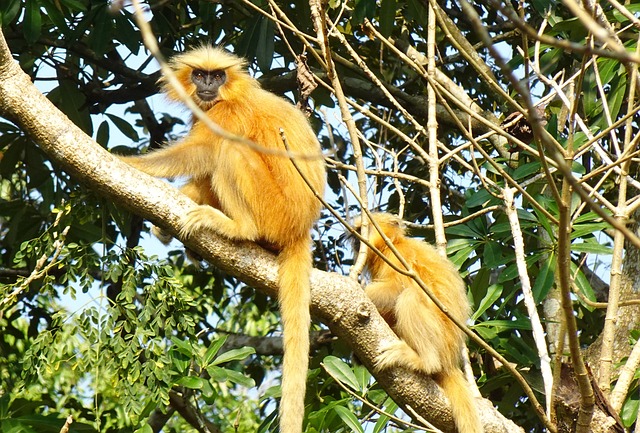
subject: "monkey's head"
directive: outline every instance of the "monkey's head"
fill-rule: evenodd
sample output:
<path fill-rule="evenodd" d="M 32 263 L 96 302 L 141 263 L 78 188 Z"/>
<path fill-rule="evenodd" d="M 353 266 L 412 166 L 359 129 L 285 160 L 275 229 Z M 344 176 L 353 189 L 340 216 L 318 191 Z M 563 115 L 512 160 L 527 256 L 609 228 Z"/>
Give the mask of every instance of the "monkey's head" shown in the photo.
<path fill-rule="evenodd" d="M 243 88 L 257 86 L 257 81 L 253 80 L 244 70 L 245 62 L 242 58 L 236 56 L 222 49 L 208 45 L 203 45 L 171 58 L 170 65 L 187 92 L 199 106 L 202 109 L 206 111 L 222 100 L 231 100 L 236 95 L 244 95 Z M 159 81 L 163 90 L 171 99 L 180 100 L 177 94 L 166 78 L 162 77 Z"/>
<path fill-rule="evenodd" d="M 388 213 L 380 212 L 370 214 L 373 220 L 384 234 L 393 243 L 397 238 L 405 236 L 405 228 L 402 220 L 398 216 Z M 368 241 L 379 249 L 386 249 L 386 245 L 385 242 L 378 231 L 373 224 L 369 224 Z M 362 225 L 362 218 L 367 218 L 367 215 L 360 215 L 354 219 L 353 226 L 354 230 L 360 232 Z M 354 250 L 357 250 L 359 246 L 359 239 L 353 235 L 349 235 L 348 237 L 353 243 Z"/>

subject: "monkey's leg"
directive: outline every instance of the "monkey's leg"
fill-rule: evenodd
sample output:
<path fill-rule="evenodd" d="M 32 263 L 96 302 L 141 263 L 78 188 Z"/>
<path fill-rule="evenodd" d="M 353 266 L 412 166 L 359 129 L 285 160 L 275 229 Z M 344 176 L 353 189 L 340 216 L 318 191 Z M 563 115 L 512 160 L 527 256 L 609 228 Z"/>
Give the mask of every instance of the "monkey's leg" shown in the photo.
<path fill-rule="evenodd" d="M 377 309 L 398 335 L 402 338 L 402 334 L 398 333 L 397 322 L 400 318 L 396 314 L 410 314 L 396 307 L 406 288 L 402 284 L 396 281 L 376 281 L 371 283 L 365 288 L 365 292 L 375 305 Z M 381 348 L 382 353 L 376 357 L 374 365 L 377 370 L 381 370 L 396 366 L 406 366 L 416 370 L 424 370 L 422 360 L 416 351 L 411 347 L 405 341 L 401 340 L 396 342 L 384 344 Z M 387 319 L 389 316 L 392 320 Z"/>
<path fill-rule="evenodd" d="M 402 343 L 393 343 L 384 348 L 384 352 L 379 357 L 376 364 L 381 366 L 404 365 L 410 368 L 430 375 L 443 370 L 443 361 L 448 361 L 450 357 L 446 350 L 460 350 L 456 348 L 450 349 L 448 341 L 454 337 L 448 334 L 449 328 L 444 325 L 441 319 L 441 314 L 435 305 L 422 293 L 421 289 L 414 285 L 409 285 L 397 298 L 395 308 L 396 323 L 394 330 L 401 339 Z"/>
<path fill-rule="evenodd" d="M 373 302 L 377 309 L 383 316 L 387 313 L 391 312 L 395 313 L 396 300 L 403 289 L 403 286 L 397 287 L 397 283 L 385 281 L 374 281 L 366 286 L 365 291 L 368 298 Z M 394 326 L 391 322 L 390 326 Z"/>

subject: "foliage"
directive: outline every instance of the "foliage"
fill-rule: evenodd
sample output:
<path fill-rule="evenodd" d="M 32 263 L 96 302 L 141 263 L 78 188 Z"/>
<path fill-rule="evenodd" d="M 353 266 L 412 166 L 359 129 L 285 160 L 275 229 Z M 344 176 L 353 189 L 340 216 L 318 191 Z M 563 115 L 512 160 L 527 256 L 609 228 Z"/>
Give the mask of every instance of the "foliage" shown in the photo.
<path fill-rule="evenodd" d="M 165 56 L 202 42 L 216 43 L 248 58 L 249 67 L 266 88 L 305 104 L 293 71 L 302 52 L 319 85 L 310 95 L 311 119 L 327 155 L 330 205 L 344 216 L 360 211 L 359 199 L 369 207 L 400 213 L 410 224 L 412 234 L 443 246 L 466 280 L 474 313 L 471 328 L 487 345 L 470 341 L 471 363 L 481 391 L 506 416 L 529 431 L 544 430 L 530 399 L 488 351 L 487 344 L 517 368 L 544 406 L 548 397 L 545 365 L 559 372 L 561 362 L 579 369 L 581 364 L 564 344 L 567 324 L 575 320 L 578 333 L 565 341 L 579 345 L 594 371 L 609 359 L 622 369 L 635 342 L 626 330 L 639 328 L 638 306 L 633 303 L 608 311 L 606 305 L 636 298 L 638 245 L 631 236 L 616 236 L 613 223 L 637 229 L 639 194 L 637 73 L 638 5 L 600 4 L 585 17 L 556 2 L 420 2 L 416 0 L 330 0 L 326 5 L 330 46 L 339 82 L 352 106 L 337 96 L 312 19 L 310 2 L 228 1 L 147 2 L 146 16 Z M 211 267 L 199 268 L 187 261 L 180 245 L 162 250 L 148 235 L 148 226 L 60 170 L 10 118 L 0 124 L 0 431 L 59 431 L 68 413 L 74 415 L 73 431 L 204 431 L 204 426 L 225 431 L 271 431 L 277 413 L 279 350 L 243 349 L 239 337 L 250 336 L 265 342 L 279 333 L 276 303 Z M 181 136 L 188 121 L 187 114 L 165 106 L 157 92 L 158 66 L 145 49 L 130 5 L 98 0 L 6 0 L 0 6 L 1 28 L 17 61 L 56 106 L 102 146 L 115 152 L 136 152 Z M 348 366 L 349 350 L 341 341 L 322 344 L 314 354 L 307 398 L 308 431 L 413 431 L 404 415 L 362 366 Z M 327 210 L 314 231 L 317 268 L 346 274 L 354 254 L 338 240 L 344 230 Z M 627 427 L 637 422 L 637 370 L 634 385 L 622 390 L 622 400 L 616 408 Z M 429 75 L 428 7 L 435 7 L 439 27 L 434 39 L 438 75 Z M 549 366 L 537 340 L 536 325 L 544 327 L 543 345 L 557 364 Z M 367 190 L 356 199 L 346 186 L 366 179 Z M 600 383 L 606 394 L 615 389 L 616 378 L 600 374 Z M 617 326 L 615 352 L 602 337 L 611 326 Z M 358 133 L 351 134 L 340 107 L 351 111 Z M 506 117 L 520 111 L 526 115 L 514 128 Z M 588 31 L 591 17 L 607 38 Z M 437 120 L 437 141 L 428 136 Z M 361 161 L 368 173 L 357 172 Z M 572 391 L 584 397 L 584 387 Z"/>

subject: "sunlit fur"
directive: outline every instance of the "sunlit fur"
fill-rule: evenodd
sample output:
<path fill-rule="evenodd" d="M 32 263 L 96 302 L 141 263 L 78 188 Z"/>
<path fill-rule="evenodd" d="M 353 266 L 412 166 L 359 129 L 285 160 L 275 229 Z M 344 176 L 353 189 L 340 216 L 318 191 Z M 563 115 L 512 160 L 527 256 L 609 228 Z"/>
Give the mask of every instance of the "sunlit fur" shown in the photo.
<path fill-rule="evenodd" d="M 189 181 L 181 190 L 200 205 L 183 218 L 182 236 L 201 236 L 201 230 L 212 230 L 231 239 L 257 241 L 279 252 L 279 298 L 284 334 L 284 353 L 280 429 L 282 433 L 301 433 L 304 414 L 304 400 L 309 351 L 309 334 L 310 272 L 312 265 L 310 230 L 320 211 L 320 204 L 287 156 L 262 153 L 239 143 L 227 141 L 215 135 L 201 122 L 195 121 L 189 134 L 179 142 L 140 157 L 124 158 L 128 163 L 150 175 L 169 178 L 184 177 Z M 283 129 L 290 149 L 295 154 L 316 156 L 309 159 L 298 159 L 297 163 L 315 191 L 322 195 L 326 176 L 319 143 L 305 116 L 288 101 L 260 88 L 259 84 L 243 70 L 244 60 L 217 48 L 204 46 L 174 57 L 171 66 L 187 91 L 213 121 L 229 132 L 249 139 L 263 147 L 286 151 L 279 130 Z M 193 68 L 211 71 L 226 70 L 226 81 L 219 89 L 217 98 L 207 104 L 198 99 L 191 78 Z M 177 95 L 165 80 L 160 81 L 169 98 L 177 99 Z"/>
<path fill-rule="evenodd" d="M 386 345 L 376 360 L 376 368 L 380 370 L 395 366 L 402 366 L 431 375 L 440 384 L 451 403 L 454 420 L 460 433 L 478 433 L 482 430 L 474 400 L 459 365 L 462 348 L 465 342 L 464 334 L 431 300 L 414 280 L 397 272 L 378 255 L 369 250 L 365 267 L 371 278 L 371 283 L 365 289 L 366 293 L 401 340 L 396 343 Z M 464 323 L 469 317 L 470 309 L 463 280 L 450 261 L 438 254 L 435 248 L 425 242 L 407 237 L 399 219 L 391 214 L 375 213 L 374 220 L 410 267 L 456 319 Z M 369 241 L 386 257 L 400 269 L 404 268 L 373 225 L 370 229 Z"/>

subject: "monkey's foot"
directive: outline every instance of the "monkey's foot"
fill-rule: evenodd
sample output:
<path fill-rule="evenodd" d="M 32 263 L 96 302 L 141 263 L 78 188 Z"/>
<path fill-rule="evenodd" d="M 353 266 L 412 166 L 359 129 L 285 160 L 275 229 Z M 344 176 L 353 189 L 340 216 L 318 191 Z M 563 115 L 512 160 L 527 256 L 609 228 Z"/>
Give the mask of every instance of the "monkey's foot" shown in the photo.
<path fill-rule="evenodd" d="M 375 358 L 375 368 L 378 370 L 382 370 L 404 364 L 402 361 L 403 354 L 407 351 L 407 349 L 411 350 L 404 341 L 395 341 L 397 342 L 388 343 L 381 345 L 381 353 Z"/>
<path fill-rule="evenodd" d="M 160 240 L 163 244 L 168 245 L 166 244 L 170 243 L 173 238 L 172 236 L 165 231 L 159 227 L 154 225 L 151 229 L 151 233 Z"/>
<path fill-rule="evenodd" d="M 220 232 L 219 225 L 215 223 L 221 220 L 221 218 L 228 219 L 222 212 L 210 206 L 201 205 L 190 210 L 182 219 L 181 222 L 182 227 L 180 231 L 181 238 L 188 237 L 200 230 L 211 230 Z"/>
<path fill-rule="evenodd" d="M 374 367 L 379 371 L 398 366 L 403 366 L 410 369 L 418 371 L 422 371 L 428 374 L 432 374 L 433 372 L 438 370 L 438 368 L 427 368 L 424 361 L 414 349 L 405 342 L 401 340 L 395 342 L 386 344 L 381 347 L 381 354 L 376 357 Z"/>

